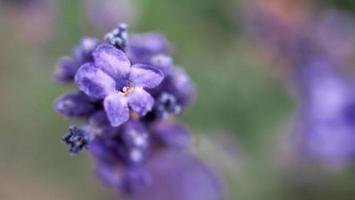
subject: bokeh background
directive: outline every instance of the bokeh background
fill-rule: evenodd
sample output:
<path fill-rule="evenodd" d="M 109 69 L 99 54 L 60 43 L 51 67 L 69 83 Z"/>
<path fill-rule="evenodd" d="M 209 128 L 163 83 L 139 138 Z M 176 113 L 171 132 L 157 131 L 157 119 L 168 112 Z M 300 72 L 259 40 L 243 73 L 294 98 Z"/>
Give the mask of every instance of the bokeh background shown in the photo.
<path fill-rule="evenodd" d="M 69 0 L 56 1 L 34 0 L 23 1 L 17 0 L 0 0 L 0 200 L 22 200 L 55 199 L 76 200 L 115 199 L 114 194 L 104 188 L 94 175 L 92 164 L 88 156 L 84 154 L 74 157 L 67 154 L 67 147 L 60 143 L 60 138 L 66 133 L 69 122 L 53 111 L 52 101 L 59 95 L 71 89 L 66 86 L 59 86 L 53 83 L 50 77 L 57 59 L 62 56 L 70 54 L 72 47 L 85 35 L 102 38 L 104 33 L 111 30 L 112 21 L 107 24 L 99 20 L 105 20 L 108 9 L 113 9 L 114 19 L 130 23 L 131 32 L 139 32 L 153 30 L 163 32 L 174 45 L 176 63 L 186 68 L 197 85 L 198 95 L 196 101 L 181 118 L 190 127 L 196 139 L 196 147 L 203 156 L 219 169 L 226 182 L 230 199 L 271 199 L 355 199 L 355 177 L 352 169 L 339 172 L 332 172 L 317 170 L 310 172 L 298 172 L 282 170 L 281 156 L 276 146 L 280 136 L 286 132 L 293 114 L 295 105 L 280 78 L 281 74 L 256 54 L 244 35 L 243 16 L 245 1 L 236 0 L 117 0 L 122 6 L 94 7 L 95 17 L 89 4 L 96 0 L 73 1 Z M 202 142 L 206 139 L 219 138 L 222 134 L 234 148 L 228 155 L 220 156 L 223 152 L 223 148 L 216 147 L 215 157 L 204 154 L 204 148 L 215 143 Z M 316 7 L 337 7 L 355 13 L 355 2 L 350 0 L 313 1 Z"/>

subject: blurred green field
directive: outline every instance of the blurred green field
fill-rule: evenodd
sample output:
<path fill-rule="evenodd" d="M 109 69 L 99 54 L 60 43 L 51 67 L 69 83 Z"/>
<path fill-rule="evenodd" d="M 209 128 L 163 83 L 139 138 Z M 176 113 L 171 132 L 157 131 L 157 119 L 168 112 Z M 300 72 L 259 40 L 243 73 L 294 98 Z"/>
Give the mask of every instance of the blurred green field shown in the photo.
<path fill-rule="evenodd" d="M 137 21 L 130 27 L 132 32 L 154 30 L 162 32 L 174 43 L 176 51 L 175 62 L 184 67 L 191 75 L 197 86 L 198 96 L 196 101 L 181 118 L 198 138 L 223 131 L 229 133 L 242 150 L 242 169 L 236 165 L 235 174 L 232 168 L 227 172 L 231 199 L 271 199 L 333 199 L 342 196 L 346 199 L 353 199 L 355 192 L 354 176 L 349 171 L 339 175 L 324 175 L 320 172 L 314 176 L 317 181 L 310 180 L 306 185 L 290 181 L 273 166 L 273 149 L 276 139 L 288 126 L 294 105 L 273 67 L 263 63 L 242 36 L 242 5 L 240 1 L 226 0 L 178 0 L 134 0 L 135 6 L 138 11 Z M 51 27 L 53 34 L 49 40 L 40 44 L 30 42 L 17 33 L 5 8 L 0 8 L 0 168 L 0 199 L 9 200 L 55 199 L 76 200 L 115 199 L 108 190 L 104 189 L 94 175 L 91 162 L 85 153 L 73 158 L 67 152 L 67 147 L 60 143 L 60 139 L 67 131 L 68 120 L 64 120 L 52 109 L 52 102 L 59 95 L 69 90 L 68 86 L 59 86 L 51 82 L 50 77 L 56 61 L 62 55 L 69 54 L 72 48 L 83 35 L 103 37 L 102 33 L 94 30 L 89 24 L 80 1 L 63 0 L 58 2 L 56 22 Z M 345 1 L 328 1 L 355 12 L 355 2 Z"/>

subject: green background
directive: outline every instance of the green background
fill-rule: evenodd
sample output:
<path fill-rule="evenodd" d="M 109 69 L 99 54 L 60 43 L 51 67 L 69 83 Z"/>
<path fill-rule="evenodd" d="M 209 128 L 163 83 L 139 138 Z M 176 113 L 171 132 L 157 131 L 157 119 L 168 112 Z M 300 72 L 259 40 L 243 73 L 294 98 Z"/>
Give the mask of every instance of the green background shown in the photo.
<path fill-rule="evenodd" d="M 134 4 L 138 14 L 134 25 L 130 27 L 132 32 L 139 32 L 153 30 L 163 32 L 174 45 L 176 50 L 175 63 L 185 67 L 197 85 L 197 100 L 181 118 L 191 129 L 198 144 L 219 134 L 226 134 L 238 154 L 218 156 L 225 152 L 215 152 L 219 159 L 209 158 L 225 177 L 231 199 L 271 199 L 355 199 L 355 180 L 351 169 L 340 172 L 329 172 L 316 169 L 305 172 L 282 170 L 277 145 L 280 136 L 286 133 L 295 106 L 278 74 L 271 66 L 258 57 L 242 35 L 242 5 L 241 1 L 223 0 L 135 0 Z M 8 200 L 27 199 L 54 199 L 77 200 L 114 199 L 114 195 L 102 186 L 93 173 L 93 166 L 89 157 L 84 153 L 74 157 L 68 155 L 66 146 L 60 144 L 60 139 L 66 132 L 69 121 L 62 118 L 52 110 L 52 102 L 59 95 L 72 89 L 71 87 L 56 85 L 50 79 L 56 60 L 63 55 L 68 55 L 81 36 L 86 35 L 102 38 L 103 33 L 95 30 L 90 26 L 82 5 L 82 1 L 63 0 L 57 2 L 55 22 L 50 27 L 53 33 L 47 41 L 40 44 L 28 41 L 21 36 L 14 27 L 14 22 L 9 13 L 13 12 L 13 8 L 0 7 L 0 199 Z M 328 6 L 336 6 L 355 12 L 355 4 L 352 0 L 334 1 L 329 1 Z M 318 1 L 319 7 L 324 6 L 324 1 Z"/>

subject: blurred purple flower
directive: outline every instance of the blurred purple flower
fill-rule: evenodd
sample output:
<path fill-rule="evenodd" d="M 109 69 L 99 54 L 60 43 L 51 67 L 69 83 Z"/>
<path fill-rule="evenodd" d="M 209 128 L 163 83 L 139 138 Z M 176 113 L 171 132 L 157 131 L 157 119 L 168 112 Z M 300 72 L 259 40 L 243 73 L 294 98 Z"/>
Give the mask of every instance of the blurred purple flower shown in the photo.
<path fill-rule="evenodd" d="M 299 23 L 292 23 L 262 7 L 256 7 L 250 10 L 247 24 L 253 37 L 260 44 L 275 53 L 277 59 L 283 59 L 291 67 L 289 79 L 293 87 L 292 92 L 296 91 L 297 99 L 299 104 L 297 117 L 294 123 L 294 130 L 296 137 L 300 139 L 299 143 L 295 145 L 302 158 L 310 158 L 324 163 L 328 166 L 343 166 L 355 157 L 355 120 L 354 115 L 355 97 L 352 84 L 348 77 L 342 73 L 342 66 L 346 65 L 354 50 L 354 36 L 355 30 L 352 26 L 354 19 L 349 15 L 333 10 L 310 15 Z"/>
<path fill-rule="evenodd" d="M 164 55 L 170 55 L 171 49 L 170 45 L 168 41 L 162 34 L 154 32 L 147 32 L 149 33 L 135 34 L 131 35 L 129 40 L 128 55 L 128 56 L 133 63 L 141 63 L 150 64 L 151 60 L 154 56 L 163 54 Z"/>
<path fill-rule="evenodd" d="M 321 50 L 335 61 L 340 64 L 344 64 L 351 59 L 355 49 L 354 44 L 355 46 L 355 30 L 354 26 L 355 22 L 354 18 L 349 14 L 337 11 L 338 10 L 328 10 L 320 13 L 316 21 L 310 24 L 310 30 L 312 30 L 313 39 L 317 44 Z"/>
<path fill-rule="evenodd" d="M 137 184 L 137 182 L 132 182 L 131 188 L 132 194 L 130 198 L 134 200 L 163 200 L 167 199 L 172 200 L 220 200 L 224 199 L 223 193 L 223 189 L 220 184 L 220 181 L 214 173 L 203 163 L 198 159 L 188 153 L 188 152 L 172 150 L 163 150 L 156 154 L 147 162 L 144 165 L 140 166 L 145 174 L 148 184 L 149 185 Z"/>
<path fill-rule="evenodd" d="M 88 62 L 92 62 L 93 60 L 92 51 L 96 48 L 99 43 L 100 42 L 96 39 L 88 37 L 83 37 L 80 42 L 75 48 L 71 56 L 62 57 L 58 62 L 53 76 L 56 81 L 63 82 L 72 82 L 74 79 L 76 73 L 80 66 Z"/>
<path fill-rule="evenodd" d="M 308 18 L 295 22 L 285 19 L 285 16 L 281 16 L 270 10 L 261 6 L 255 5 L 247 10 L 246 19 L 246 28 L 249 38 L 259 45 L 267 49 L 267 53 L 271 54 L 273 59 L 281 60 L 292 66 L 298 66 L 306 63 L 315 56 L 319 56 L 328 57 L 332 62 L 343 66 L 351 57 L 354 51 L 354 46 L 355 40 L 353 36 L 355 32 L 353 25 L 355 21 L 351 15 L 342 13 L 335 10 L 331 10 L 320 12 L 314 12 Z"/>
<path fill-rule="evenodd" d="M 353 89 L 350 82 L 343 76 L 331 65 L 323 59 L 321 60 L 316 60 L 299 69 L 297 82 L 300 95 L 300 99 L 301 104 L 298 119 L 297 126 L 295 131 L 301 134 L 303 151 L 312 158 L 322 161 L 329 165 L 336 166 L 343 166 L 349 159 L 353 159 L 355 155 L 355 119 L 353 115 L 355 103 L 355 97 L 353 93 Z"/>

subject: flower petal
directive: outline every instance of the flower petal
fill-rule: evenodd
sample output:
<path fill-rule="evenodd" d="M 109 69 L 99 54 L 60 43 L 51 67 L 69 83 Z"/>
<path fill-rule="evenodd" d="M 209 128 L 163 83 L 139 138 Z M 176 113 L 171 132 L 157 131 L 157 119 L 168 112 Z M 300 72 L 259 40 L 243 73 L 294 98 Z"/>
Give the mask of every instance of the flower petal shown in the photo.
<path fill-rule="evenodd" d="M 115 86 L 116 86 L 115 82 L 111 77 L 91 63 L 87 63 L 80 67 L 75 77 L 75 81 L 78 88 L 86 94 L 91 97 L 99 99 L 102 99 L 109 94 L 115 91 Z"/>
<path fill-rule="evenodd" d="M 57 63 L 53 76 L 53 78 L 55 81 L 67 83 L 68 82 L 72 82 L 74 79 L 75 74 L 77 70 L 80 66 L 78 66 L 78 64 L 73 58 L 66 56 L 67 57 L 62 57 Z"/>
<path fill-rule="evenodd" d="M 169 42 L 165 36 L 159 33 L 153 32 L 147 32 L 149 33 L 137 34 L 132 34 L 129 39 L 128 52 L 129 57 L 132 62 L 135 63 L 145 63 L 145 64 L 150 62 L 152 56 L 154 56 L 158 54 L 164 54 L 169 55 L 171 50 L 171 46 Z"/>
<path fill-rule="evenodd" d="M 124 79 L 126 79 L 129 73 L 130 69 L 130 62 L 124 52 L 118 49 L 111 45 L 107 44 L 102 44 L 97 47 L 93 53 L 95 64 L 95 65 L 115 79 L 117 81 Z"/>
<path fill-rule="evenodd" d="M 142 88 L 140 87 L 135 87 L 128 97 L 128 103 L 131 109 L 139 114 L 139 116 L 143 116 L 147 114 L 150 110 L 151 112 L 154 102 L 154 100 L 152 96 Z"/>
<path fill-rule="evenodd" d="M 158 121 L 153 124 L 151 133 L 155 140 L 161 144 L 162 145 L 172 148 L 183 148 L 188 146 L 191 142 L 191 137 L 190 133 L 186 127 L 179 123 L 167 120 L 161 121 L 162 120 Z"/>
<path fill-rule="evenodd" d="M 96 107 L 94 103 L 90 100 L 88 96 L 81 92 L 77 92 L 79 93 L 72 93 L 66 94 L 60 97 L 55 101 L 54 106 L 57 112 L 58 112 L 67 117 L 87 117 L 96 111 Z"/>
<path fill-rule="evenodd" d="M 148 65 L 140 64 L 136 64 L 132 66 L 132 67 L 129 79 L 133 84 L 133 85 L 138 86 L 145 88 L 154 88 L 160 84 L 164 78 L 164 74 L 158 69 Z"/>
<path fill-rule="evenodd" d="M 127 98 L 122 95 L 122 94 L 117 92 L 112 94 L 108 96 L 104 99 L 104 108 L 106 112 L 108 118 L 112 127 L 117 127 L 119 126 L 128 120 L 130 116 L 130 114 L 127 102 Z"/>

